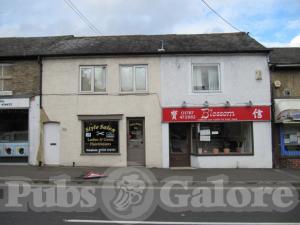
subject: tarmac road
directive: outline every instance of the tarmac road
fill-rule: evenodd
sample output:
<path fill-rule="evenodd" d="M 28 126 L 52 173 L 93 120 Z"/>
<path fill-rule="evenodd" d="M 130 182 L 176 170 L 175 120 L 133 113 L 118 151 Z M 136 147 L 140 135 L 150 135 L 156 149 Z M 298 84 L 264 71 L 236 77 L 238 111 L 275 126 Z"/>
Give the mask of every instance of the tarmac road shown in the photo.
<path fill-rule="evenodd" d="M 111 192 L 103 192 L 103 190 L 112 190 L 112 193 L 118 196 L 115 187 L 115 182 L 124 177 L 114 177 L 113 174 L 109 174 L 110 183 L 103 185 L 102 180 L 89 182 L 78 178 L 88 168 L 56 167 L 5 166 L 0 166 L 0 225 L 56 225 L 121 224 L 131 224 L 133 223 L 163 225 L 179 225 L 184 224 L 188 225 L 217 224 L 239 224 L 243 225 L 252 224 L 262 224 L 266 225 L 271 224 L 286 224 L 290 225 L 295 224 L 300 224 L 300 206 L 299 202 L 300 190 L 300 170 L 255 169 L 230 169 L 186 170 L 152 169 L 148 170 L 155 177 L 158 182 L 147 186 L 147 190 L 154 190 L 155 202 L 158 202 L 154 207 L 146 208 L 145 214 L 149 214 L 141 219 L 137 218 L 130 219 L 112 218 L 111 214 L 105 209 L 103 201 L 110 196 Z M 232 187 L 241 188 L 254 188 L 292 187 L 288 185 L 294 185 L 294 191 L 293 200 L 295 204 L 289 209 L 282 212 L 276 209 L 268 211 L 261 211 L 259 208 L 252 207 L 257 210 L 250 212 L 243 208 L 239 211 L 233 210 L 228 211 L 218 208 L 211 207 L 209 212 L 201 210 L 197 212 L 187 207 L 179 207 L 176 212 L 171 212 L 169 208 L 164 207 L 159 202 L 163 202 L 161 192 L 168 189 L 164 186 L 167 178 L 173 181 L 184 181 L 189 177 L 192 179 L 187 190 L 184 186 L 178 185 L 173 187 L 170 199 L 176 203 L 176 199 L 178 201 L 178 195 L 182 196 L 181 200 L 185 200 L 184 194 L 189 194 L 188 202 L 190 203 L 195 193 L 189 191 L 199 187 L 204 187 L 208 186 L 210 191 L 212 187 L 208 185 L 208 179 L 222 174 L 227 176 L 229 182 L 224 189 L 227 194 Z M 3 184 L 8 181 L 28 181 L 32 190 L 37 190 L 37 195 L 41 189 L 45 191 L 55 185 L 51 179 L 54 177 L 67 176 L 71 178 L 71 182 L 66 184 L 65 188 L 74 187 L 76 193 L 76 190 L 85 187 L 97 187 L 96 190 L 103 194 L 95 195 L 101 203 L 87 212 L 83 212 L 77 209 L 69 209 L 69 212 L 65 212 L 63 208 L 55 208 L 50 211 L 46 211 L 38 208 L 30 207 L 33 203 L 33 192 L 24 198 L 21 205 L 29 205 L 29 208 L 22 212 L 4 206 L 5 200 L 8 195 L 7 186 Z M 104 172 L 108 168 L 94 168 L 92 170 Z M 56 201 L 64 199 L 65 195 L 55 196 Z M 124 208 L 124 199 L 121 198 L 119 206 Z M 237 201 L 243 199 L 241 195 L 237 195 Z M 118 170 L 126 172 L 128 168 L 121 168 Z M 152 203 L 150 198 L 143 201 Z M 142 210 L 145 208 L 140 206 L 137 208 Z M 214 190 L 222 190 L 222 188 L 217 188 Z M 18 193 L 10 195 L 15 197 Z M 208 196 L 207 192 L 202 196 Z"/>
<path fill-rule="evenodd" d="M 170 212 L 158 206 L 154 210 L 152 214 L 144 221 L 141 221 L 141 224 L 159 224 L 164 225 L 171 224 L 178 225 L 185 224 L 189 225 L 206 224 L 239 224 L 243 225 L 250 224 L 282 224 L 280 225 L 286 224 L 290 225 L 295 224 L 300 224 L 300 205 L 299 202 L 293 209 L 286 212 L 280 212 L 276 211 L 268 212 L 219 212 L 214 210 L 210 212 L 196 212 L 188 211 Z M 0 212 L 0 224 L 7 225 L 77 225 L 100 224 L 130 224 L 136 222 L 134 219 L 127 222 L 123 220 L 112 221 L 102 210 L 98 209 L 92 212 L 36 212 L 28 209 L 26 212 Z M 155 191 L 159 192 L 161 191 L 161 187 L 155 187 Z M 49 187 L 49 185 L 36 185 L 36 187 Z M 300 197 L 300 187 L 296 188 L 298 195 Z"/>

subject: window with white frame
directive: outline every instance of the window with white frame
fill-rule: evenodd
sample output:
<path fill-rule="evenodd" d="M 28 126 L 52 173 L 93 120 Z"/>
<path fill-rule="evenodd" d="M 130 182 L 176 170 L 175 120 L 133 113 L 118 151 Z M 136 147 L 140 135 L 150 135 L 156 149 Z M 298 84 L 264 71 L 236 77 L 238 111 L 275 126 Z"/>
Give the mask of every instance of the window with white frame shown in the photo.
<path fill-rule="evenodd" d="M 146 92 L 147 90 L 147 66 L 145 65 L 122 65 L 120 68 L 120 83 L 121 89 L 120 87 L 121 92 Z"/>
<path fill-rule="evenodd" d="M 218 64 L 210 65 L 201 65 L 197 64 L 192 66 L 192 91 L 195 92 L 215 92 L 220 91 L 220 75 L 219 66 Z"/>
<path fill-rule="evenodd" d="M 11 92 L 11 79 L 12 81 L 11 72 L 12 72 L 11 70 L 13 69 L 12 64 L 0 64 L 0 92 Z"/>
<path fill-rule="evenodd" d="M 106 66 L 81 66 L 80 69 L 80 92 L 84 92 L 97 93 L 106 92 Z"/>

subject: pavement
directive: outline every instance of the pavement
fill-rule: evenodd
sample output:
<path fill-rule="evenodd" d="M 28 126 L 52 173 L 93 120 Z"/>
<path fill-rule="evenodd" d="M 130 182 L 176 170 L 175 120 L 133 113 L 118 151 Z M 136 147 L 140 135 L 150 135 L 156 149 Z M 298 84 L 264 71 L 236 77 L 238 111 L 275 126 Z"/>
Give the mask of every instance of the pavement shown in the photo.
<path fill-rule="evenodd" d="M 176 180 L 187 179 L 187 177 L 192 177 L 193 182 L 205 183 L 209 177 L 224 175 L 228 177 L 229 183 L 246 184 L 273 183 L 288 183 L 299 186 L 300 184 L 300 170 L 294 169 L 219 169 L 179 169 L 181 168 L 171 169 L 153 168 L 135 167 L 153 174 L 157 182 L 160 182 L 166 179 Z M 70 182 L 81 183 L 98 182 L 98 179 L 88 180 L 83 180 L 82 175 L 89 171 L 92 171 L 105 173 L 109 169 L 106 167 L 77 167 L 55 166 L 42 166 L 42 167 L 26 165 L 0 165 L 0 181 L 11 180 L 25 180 L 29 179 L 33 182 L 38 183 L 47 183 L 51 178 L 59 176 L 66 175 L 70 177 Z M 106 180 L 110 180 L 109 174 Z M 125 169 L 124 167 L 119 169 Z"/>

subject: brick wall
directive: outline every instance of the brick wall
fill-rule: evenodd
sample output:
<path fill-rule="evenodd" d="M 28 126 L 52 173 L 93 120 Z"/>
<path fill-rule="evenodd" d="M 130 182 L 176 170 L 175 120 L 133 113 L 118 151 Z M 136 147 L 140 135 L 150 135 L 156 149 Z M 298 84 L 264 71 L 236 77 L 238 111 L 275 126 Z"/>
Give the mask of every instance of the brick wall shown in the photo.
<path fill-rule="evenodd" d="M 295 159 L 285 158 L 281 158 L 280 161 L 280 167 L 283 168 L 295 168 L 300 169 L 300 158 Z"/>
<path fill-rule="evenodd" d="M 9 96 L 12 97 L 29 97 L 37 95 L 39 95 L 40 86 L 39 65 L 37 61 L 35 60 L 28 60 L 24 61 L 18 61 L 10 62 L 12 65 L 7 68 L 5 72 L 5 76 L 7 76 L 10 78 L 5 80 L 4 86 L 4 90 L 7 91 L 13 91 L 13 96 Z M 1 65 L 1 60 L 0 63 Z"/>

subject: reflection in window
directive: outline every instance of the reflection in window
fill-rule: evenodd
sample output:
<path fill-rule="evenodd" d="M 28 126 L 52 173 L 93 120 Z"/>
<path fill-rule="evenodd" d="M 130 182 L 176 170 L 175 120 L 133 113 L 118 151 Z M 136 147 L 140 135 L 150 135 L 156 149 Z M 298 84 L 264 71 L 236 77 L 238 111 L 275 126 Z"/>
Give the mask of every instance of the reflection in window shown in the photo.
<path fill-rule="evenodd" d="M 90 91 L 92 90 L 91 86 L 92 76 L 92 69 L 90 68 L 82 68 L 81 71 L 81 91 Z"/>
<path fill-rule="evenodd" d="M 192 82 L 193 92 L 210 91 L 216 91 L 220 90 L 219 77 L 219 67 L 216 65 L 209 66 L 199 65 L 195 65 L 193 66 L 192 77 Z"/>
<path fill-rule="evenodd" d="M 83 92 L 105 92 L 106 90 L 106 67 L 104 66 L 84 66 L 80 68 L 80 91 Z"/>
<path fill-rule="evenodd" d="M 228 122 L 226 123 L 200 123 L 192 125 L 192 151 L 194 154 L 205 155 L 210 154 L 214 155 L 221 154 L 253 154 L 252 133 L 252 122 Z"/>
<path fill-rule="evenodd" d="M 143 65 L 139 65 L 135 66 L 121 66 L 120 73 L 121 87 L 121 91 L 124 92 L 143 92 L 147 91 L 147 66 Z"/>
<path fill-rule="evenodd" d="M 290 124 L 288 125 L 284 125 L 283 128 L 283 136 L 284 146 L 286 151 L 299 151 L 300 154 L 300 125 L 296 124 Z"/>
<path fill-rule="evenodd" d="M 94 73 L 94 91 L 97 92 L 105 92 L 106 90 L 106 68 L 104 67 L 95 67 Z"/>
<path fill-rule="evenodd" d="M 133 91 L 133 68 L 128 66 L 122 66 L 121 69 L 121 91 L 124 92 L 128 92 Z"/>

